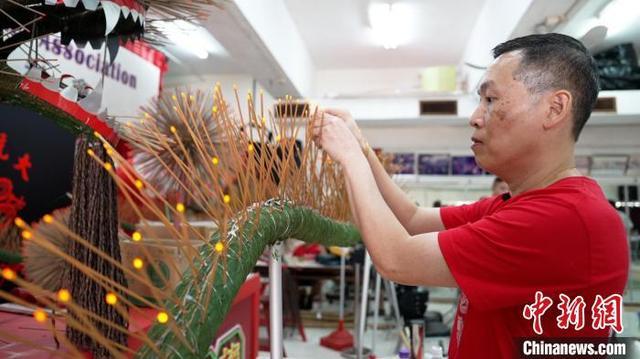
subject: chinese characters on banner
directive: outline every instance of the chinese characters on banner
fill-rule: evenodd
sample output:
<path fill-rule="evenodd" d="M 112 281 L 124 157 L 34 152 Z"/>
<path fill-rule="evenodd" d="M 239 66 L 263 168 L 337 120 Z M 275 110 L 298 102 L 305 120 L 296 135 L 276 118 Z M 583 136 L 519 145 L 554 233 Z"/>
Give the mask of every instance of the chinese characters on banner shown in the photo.
<path fill-rule="evenodd" d="M 17 214 L 25 205 L 24 198 L 16 196 L 13 191 L 13 182 L 8 178 L 4 177 L 0 177 L 0 230 L 3 229 L 13 221 Z M 14 170 L 19 171 L 21 179 L 25 182 L 29 182 L 29 170 L 32 166 L 29 153 L 25 153 L 17 159 L 12 166 Z M 0 161 L 4 162 L 8 161 L 12 161 L 10 154 L 5 151 L 5 148 L 9 139 L 7 134 L 3 132 L 0 132 Z"/>
<path fill-rule="evenodd" d="M 623 329 L 622 320 L 622 297 L 618 294 L 613 294 L 605 298 L 600 295 L 597 295 L 591 307 L 591 325 L 594 330 L 611 328 L 617 333 L 621 333 Z M 586 302 L 582 296 L 578 296 L 572 300 L 571 298 L 564 294 L 560 294 L 560 302 L 557 306 L 560 312 L 556 319 L 558 327 L 562 329 L 568 329 L 571 325 L 576 330 L 581 330 L 585 325 L 585 314 Z M 545 313 L 553 304 L 553 300 L 549 297 L 544 296 L 542 292 L 536 291 L 534 302 L 523 307 L 523 316 L 525 319 L 532 320 L 533 329 L 536 334 L 543 335 L 542 321 L 542 317 Z"/>

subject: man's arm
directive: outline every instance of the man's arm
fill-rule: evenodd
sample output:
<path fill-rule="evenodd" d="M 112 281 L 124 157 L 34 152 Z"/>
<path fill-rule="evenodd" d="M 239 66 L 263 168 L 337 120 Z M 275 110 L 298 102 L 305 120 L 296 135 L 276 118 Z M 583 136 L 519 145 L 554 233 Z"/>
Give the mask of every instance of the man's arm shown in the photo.
<path fill-rule="evenodd" d="M 411 236 L 390 209 L 379 191 L 370 167 L 355 137 L 349 130 L 345 122 L 337 117 L 328 115 L 322 123 L 312 128 L 314 139 L 331 158 L 342 165 L 350 193 L 350 202 L 364 242 L 378 271 L 384 276 L 400 283 L 418 285 L 457 286 L 445 261 L 439 245 L 437 232 Z"/>
<path fill-rule="evenodd" d="M 367 153 L 367 159 L 371 168 L 377 187 L 385 201 L 409 234 L 414 235 L 432 232 L 437 232 L 445 229 L 444 225 L 441 218 L 439 208 L 418 207 L 409 197 L 391 178 L 386 171 L 373 151 L 369 150 Z"/>
<path fill-rule="evenodd" d="M 402 284 L 456 287 L 457 285 L 444 259 L 438 243 L 438 233 L 434 232 L 415 235 L 410 235 L 399 221 L 376 188 L 376 183 L 370 170 L 362 155 L 358 154 L 345 163 L 346 179 L 349 183 L 351 200 L 363 239 L 377 270 L 386 278 Z"/>
<path fill-rule="evenodd" d="M 377 188 L 393 213 L 397 218 L 409 234 L 414 235 L 422 233 L 437 232 L 445 229 L 440 216 L 440 212 L 438 208 L 432 208 L 418 207 L 396 183 L 391 178 L 386 171 L 373 151 L 369 149 L 367 151 L 367 159 L 374 177 Z M 324 112 L 337 117 L 343 120 L 351 132 L 360 143 L 361 147 L 368 148 L 368 144 L 362 135 L 355 122 L 348 111 L 336 109 L 325 109 Z"/>
<path fill-rule="evenodd" d="M 348 194 L 350 210 L 352 214 L 352 219 L 354 223 L 358 229 L 360 227 L 359 220 L 357 217 L 354 203 L 352 199 L 353 199 L 353 195 L 349 181 L 345 181 L 346 185 L 347 193 Z"/>

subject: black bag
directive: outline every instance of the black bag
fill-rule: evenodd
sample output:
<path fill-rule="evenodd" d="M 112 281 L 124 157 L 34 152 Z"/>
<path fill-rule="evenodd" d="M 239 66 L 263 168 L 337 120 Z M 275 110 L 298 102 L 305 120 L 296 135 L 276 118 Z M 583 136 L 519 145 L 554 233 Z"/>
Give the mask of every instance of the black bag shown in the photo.
<path fill-rule="evenodd" d="M 600 79 L 600 86 L 601 90 L 621 90 L 640 89 L 640 69 L 634 47 L 632 43 L 627 43 L 618 45 L 594 55 Z"/>

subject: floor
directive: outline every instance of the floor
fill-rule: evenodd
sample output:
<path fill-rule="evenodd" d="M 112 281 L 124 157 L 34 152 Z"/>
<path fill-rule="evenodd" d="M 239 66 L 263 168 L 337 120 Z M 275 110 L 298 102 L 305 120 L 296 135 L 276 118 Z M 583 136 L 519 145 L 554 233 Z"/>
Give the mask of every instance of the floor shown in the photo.
<path fill-rule="evenodd" d="M 334 359 L 343 358 L 340 353 L 319 345 L 320 338 L 329 334 L 334 329 L 306 327 L 307 342 L 303 342 L 297 332 L 293 333 L 289 330 L 285 330 L 284 347 L 289 358 L 320 359 Z M 624 329 L 620 336 L 640 339 L 640 263 L 636 262 L 632 267 L 629 284 L 623 300 L 625 304 L 622 317 Z M 376 358 L 390 359 L 396 357 L 398 338 L 397 332 L 393 327 L 394 322 L 391 316 L 380 318 L 381 325 L 388 328 L 378 330 L 374 339 L 372 327 L 373 320 L 371 315 L 368 320 L 369 327 L 365 333 L 364 345 L 368 348 L 375 348 Z M 457 295 L 456 290 L 444 288 L 429 288 L 431 294 L 428 309 L 445 313 L 445 320 L 450 319 L 453 300 Z M 426 338 L 425 343 L 425 351 L 430 349 L 437 350 L 441 346 L 446 354 L 449 337 L 440 337 L 438 338 Z M 323 311 L 330 312 L 338 310 L 334 306 L 323 304 Z M 260 358 L 269 358 L 269 352 L 260 352 Z M 266 330 L 261 327 L 261 336 L 266 337 Z"/>
<path fill-rule="evenodd" d="M 341 353 L 319 345 L 320 339 L 332 332 L 336 328 L 323 328 L 305 327 L 307 341 L 303 342 L 299 334 L 285 328 L 284 348 L 288 358 L 321 359 L 333 359 L 344 358 Z M 391 315 L 391 310 L 387 306 L 386 311 L 388 315 L 381 315 L 379 327 L 374 340 L 373 321 L 373 316 L 369 315 L 364 342 L 365 348 L 374 349 L 377 358 L 387 359 L 396 358 L 398 341 L 401 341 L 399 334 L 395 327 L 395 321 Z M 457 294 L 454 290 L 443 288 L 430 288 L 431 296 L 437 303 L 429 303 L 428 310 L 434 310 L 444 313 L 451 312 L 453 300 Z M 425 338 L 425 351 L 430 350 L 435 353 L 444 349 L 445 354 L 448 346 L 448 337 Z M 322 310 L 326 313 L 337 312 L 337 305 L 330 305 L 325 303 Z M 269 358 L 269 352 L 260 352 L 259 358 Z M 260 336 L 266 338 L 266 328 L 261 328 Z M 451 303 L 439 303 L 443 301 Z"/>

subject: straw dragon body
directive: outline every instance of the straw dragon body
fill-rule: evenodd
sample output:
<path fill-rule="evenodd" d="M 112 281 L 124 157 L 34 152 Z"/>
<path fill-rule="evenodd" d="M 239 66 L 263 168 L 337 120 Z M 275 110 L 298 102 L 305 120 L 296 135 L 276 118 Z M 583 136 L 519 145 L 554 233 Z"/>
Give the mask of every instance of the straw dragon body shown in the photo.
<path fill-rule="evenodd" d="M 316 211 L 307 208 L 272 200 L 251 207 L 247 212 L 249 218 L 240 231 L 235 221 L 231 221 L 227 238 L 228 247 L 223 253 L 217 254 L 214 246 L 220 239 L 220 233 L 216 232 L 212 237 L 210 243 L 201 247 L 200 254 L 201 261 L 193 264 L 199 269 L 194 278 L 192 273 L 188 271 L 176 289 L 176 297 L 183 301 L 181 307 L 188 310 L 169 305 L 170 316 L 190 346 L 185 345 L 167 325 L 156 324 L 147 334 L 164 356 L 175 358 L 205 358 L 217 330 L 224 319 L 236 294 L 258 259 L 266 247 L 288 238 L 295 238 L 311 243 L 319 243 L 326 245 L 352 246 L 359 241 L 359 233 L 352 225 L 338 222 L 319 215 Z M 147 345 L 138 352 L 137 358 L 152 358 L 156 353 Z M 226 255 L 226 262 L 219 255 Z M 212 286 L 211 290 L 207 290 L 204 286 Z"/>

